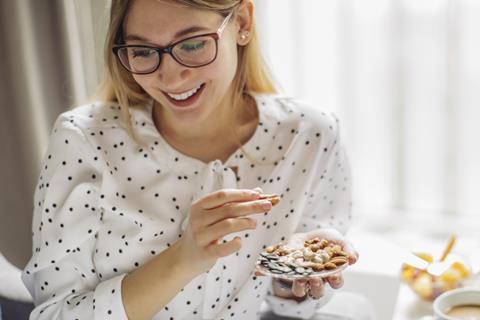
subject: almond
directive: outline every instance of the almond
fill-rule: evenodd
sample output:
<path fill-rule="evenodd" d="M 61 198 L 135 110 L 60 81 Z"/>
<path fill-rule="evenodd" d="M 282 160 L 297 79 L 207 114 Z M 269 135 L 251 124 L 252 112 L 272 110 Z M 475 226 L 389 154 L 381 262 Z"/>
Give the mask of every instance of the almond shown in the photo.
<path fill-rule="evenodd" d="M 329 244 L 329 243 L 326 239 L 322 239 L 319 244 L 320 248 L 321 249 L 322 249 L 326 248 Z"/>
<path fill-rule="evenodd" d="M 324 264 L 325 269 L 329 270 L 333 270 L 333 269 L 337 268 L 337 265 L 331 262 L 328 262 Z"/>
<path fill-rule="evenodd" d="M 336 257 L 332 258 L 329 262 L 333 263 L 337 266 L 340 266 L 348 262 L 348 259 L 345 257 Z"/>
<path fill-rule="evenodd" d="M 275 250 L 276 249 L 272 246 L 270 246 L 266 248 L 266 252 L 269 253 L 273 253 Z"/>
<path fill-rule="evenodd" d="M 280 202 L 280 196 L 276 194 L 262 194 L 259 199 L 266 199 L 270 201 L 272 205 L 273 206 L 274 206 Z"/>
<path fill-rule="evenodd" d="M 324 265 L 321 263 L 315 263 L 312 267 L 312 269 L 316 272 L 317 272 L 321 271 L 325 269 Z"/>

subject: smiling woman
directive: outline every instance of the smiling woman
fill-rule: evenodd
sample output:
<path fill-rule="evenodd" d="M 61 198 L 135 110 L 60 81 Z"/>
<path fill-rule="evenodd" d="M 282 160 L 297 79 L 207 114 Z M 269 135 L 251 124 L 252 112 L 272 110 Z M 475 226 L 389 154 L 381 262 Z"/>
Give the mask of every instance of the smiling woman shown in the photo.
<path fill-rule="evenodd" d="M 21 276 L 37 304 L 30 319 L 257 319 L 260 315 L 260 302 L 265 300 L 276 313 L 310 318 L 344 282 L 340 272 L 323 278 L 294 279 L 287 291 L 276 281 L 255 273 L 255 260 L 267 246 L 301 236 L 320 235 L 334 242 L 351 257 L 349 263 L 355 263 L 358 255 L 344 236 L 351 222 L 351 198 L 349 165 L 339 132 L 339 122 L 335 116 L 316 110 L 291 98 L 278 95 L 260 53 L 255 28 L 253 0 L 205 1 L 113 0 L 105 51 L 107 74 L 95 103 L 81 106 L 59 116 L 54 126 L 36 190 L 33 226 L 34 253 Z"/>
<path fill-rule="evenodd" d="M 112 17 L 106 44 L 105 52 L 109 73 L 102 86 L 99 97 L 108 101 L 118 102 L 122 108 L 123 119 L 128 121 L 128 104 L 141 104 L 152 97 L 167 106 L 175 106 L 174 101 L 168 94 L 183 94 L 204 83 L 194 83 L 195 79 L 185 78 L 185 71 L 177 76 L 183 76 L 178 83 L 172 83 L 171 74 L 160 73 L 163 79 L 162 85 L 149 83 L 155 75 L 136 78 L 135 72 L 140 70 L 131 70 L 128 52 L 132 58 L 133 49 L 120 49 L 119 44 L 150 46 L 142 48 L 153 50 L 152 46 L 157 48 L 151 68 L 159 68 L 161 59 L 165 60 L 164 64 L 168 65 L 171 63 L 164 53 L 168 53 L 179 64 L 180 50 L 187 40 L 186 36 L 208 34 L 209 50 L 204 50 L 208 55 L 191 63 L 185 58 L 182 64 L 190 67 L 200 67 L 204 64 L 211 64 L 218 56 L 219 39 L 227 23 L 220 25 L 222 14 L 225 18 L 240 1 L 213 2 L 209 1 L 136 1 L 112 2 Z M 211 78 L 216 73 L 220 72 L 224 78 L 220 81 L 211 83 L 206 90 L 226 92 L 226 86 L 234 76 L 235 65 L 244 66 L 236 73 L 232 84 L 235 94 L 231 94 L 233 110 L 240 109 L 239 105 L 245 104 L 242 92 L 247 91 L 270 93 L 276 92 L 260 53 L 255 29 L 251 20 L 251 26 L 246 26 L 238 36 L 239 46 L 234 41 L 227 45 L 228 38 L 220 44 L 223 48 L 220 53 L 223 64 L 217 63 L 202 71 Z M 173 110 L 177 110 L 177 117 L 170 120 L 177 121 L 180 112 L 186 113 L 185 109 L 163 108 L 164 116 L 159 118 L 172 117 Z M 161 5 L 177 8 L 176 16 L 169 16 L 169 11 L 161 11 Z M 227 51 L 238 50 L 237 61 L 227 60 L 234 56 Z M 195 15 L 200 24 L 192 26 L 185 21 L 195 21 Z M 111 54 L 110 49 L 115 50 L 120 58 L 118 60 Z M 150 69 L 139 73 L 151 73 L 156 70 Z M 220 101 L 210 100 L 212 106 Z M 189 136 L 199 136 L 192 132 Z M 215 55 L 211 54 L 215 47 Z M 162 14 L 166 18 L 161 20 Z M 169 43 L 171 51 L 167 49 Z M 230 20 L 224 18 L 223 22 Z M 121 68 L 119 62 L 125 68 Z"/>

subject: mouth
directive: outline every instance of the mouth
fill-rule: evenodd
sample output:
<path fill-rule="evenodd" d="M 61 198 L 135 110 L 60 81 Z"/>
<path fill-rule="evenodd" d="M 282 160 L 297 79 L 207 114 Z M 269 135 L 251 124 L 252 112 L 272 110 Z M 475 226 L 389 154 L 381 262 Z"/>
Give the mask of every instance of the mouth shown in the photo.
<path fill-rule="evenodd" d="M 195 87 L 187 91 L 180 93 L 170 93 L 163 91 L 162 92 L 172 105 L 177 107 L 184 108 L 189 106 L 195 103 L 201 95 L 206 84 L 202 82 L 202 84 Z"/>

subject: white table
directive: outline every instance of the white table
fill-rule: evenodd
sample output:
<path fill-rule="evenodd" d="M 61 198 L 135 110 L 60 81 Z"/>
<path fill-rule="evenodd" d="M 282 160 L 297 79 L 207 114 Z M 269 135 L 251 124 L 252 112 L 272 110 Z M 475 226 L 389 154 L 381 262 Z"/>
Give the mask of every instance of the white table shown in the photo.
<path fill-rule="evenodd" d="M 431 315 L 432 313 L 432 304 L 423 300 L 419 299 L 407 285 L 402 283 L 400 287 L 397 303 L 395 309 L 394 316 L 393 320 L 413 320 L 421 318 L 422 316 Z"/>
<path fill-rule="evenodd" d="M 435 255 L 440 255 L 449 237 L 441 236 L 437 239 L 421 235 L 415 235 L 393 230 L 383 233 L 378 233 L 363 229 L 353 227 L 348 237 L 355 245 L 360 254 L 358 264 L 345 271 L 345 285 L 343 289 L 349 291 L 364 295 L 372 302 L 377 315 L 376 320 L 417 320 L 423 316 L 432 314 L 432 308 L 431 303 L 422 300 L 405 284 L 400 281 L 400 270 L 402 262 L 402 254 L 407 250 L 415 250 L 429 252 Z M 458 237 L 457 242 L 454 248 L 464 255 L 471 264 L 473 273 L 480 272 L 480 237 L 472 238 Z"/>

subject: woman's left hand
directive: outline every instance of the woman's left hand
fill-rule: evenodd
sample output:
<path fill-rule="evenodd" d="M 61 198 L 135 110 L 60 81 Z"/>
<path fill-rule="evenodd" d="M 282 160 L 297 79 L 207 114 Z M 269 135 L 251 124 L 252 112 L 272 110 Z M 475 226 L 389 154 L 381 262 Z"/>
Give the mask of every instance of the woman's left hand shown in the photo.
<path fill-rule="evenodd" d="M 273 292 L 276 296 L 287 299 L 293 299 L 298 301 L 302 301 L 308 296 L 314 299 L 320 299 L 324 294 L 326 281 L 334 290 L 343 286 L 343 279 L 341 271 L 325 278 L 305 278 L 292 280 L 276 279 L 272 279 Z M 358 258 L 358 254 L 351 243 L 339 232 L 334 229 L 327 228 L 323 229 L 318 229 L 305 233 L 297 233 L 292 236 L 285 246 L 296 248 L 303 248 L 304 241 L 313 238 L 318 237 L 340 245 L 344 251 L 349 254 L 349 265 L 354 264 Z M 256 275 L 262 275 L 257 272 Z"/>

